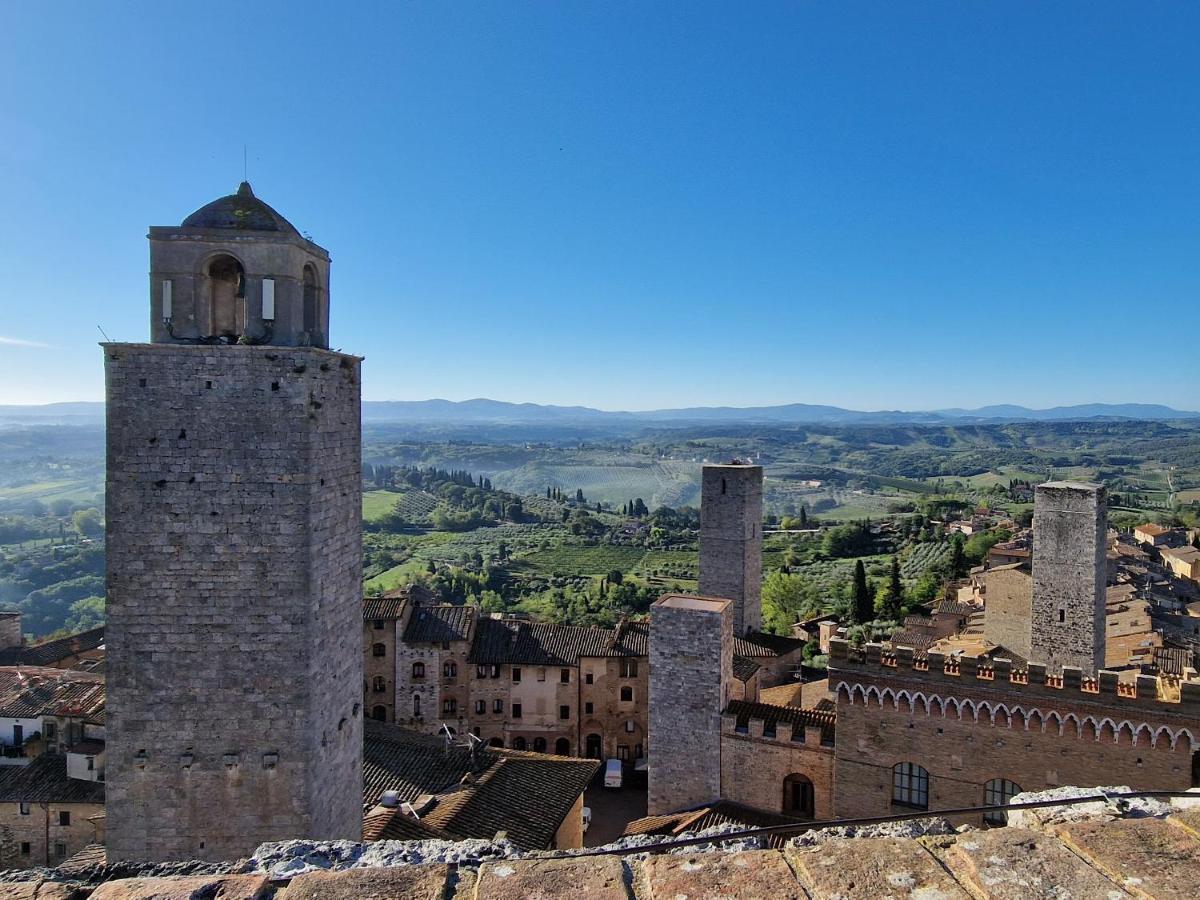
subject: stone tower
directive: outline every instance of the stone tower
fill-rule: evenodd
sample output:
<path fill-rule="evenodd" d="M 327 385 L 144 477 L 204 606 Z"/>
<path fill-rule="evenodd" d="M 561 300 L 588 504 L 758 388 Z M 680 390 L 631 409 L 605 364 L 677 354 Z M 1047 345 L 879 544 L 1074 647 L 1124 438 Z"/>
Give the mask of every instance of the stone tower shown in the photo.
<path fill-rule="evenodd" d="M 725 598 L 733 601 L 733 623 L 735 635 L 761 630 L 762 504 L 763 467 L 735 462 L 728 464 L 703 466 L 702 473 L 699 576 L 698 592 L 704 596 Z"/>
<path fill-rule="evenodd" d="M 651 741 L 649 774 L 648 815 L 661 815 L 719 800 L 721 788 L 721 715 L 729 701 L 732 678 L 733 638 L 733 600 L 666 594 L 650 607 L 649 662 L 650 669 L 648 733 Z"/>
<path fill-rule="evenodd" d="M 1105 658 L 1106 556 L 1106 493 L 1103 486 L 1089 483 L 1051 482 L 1036 486 L 1033 524 L 1034 538 L 1030 660 L 1045 663 L 1050 672 L 1066 666 L 1079 667 L 1085 675 L 1093 675 L 1103 666 Z"/>
<path fill-rule="evenodd" d="M 104 343 L 107 389 L 107 852 L 110 860 L 227 859 L 247 855 L 262 841 L 301 837 L 358 839 L 361 835 L 362 743 L 360 358 L 327 350 L 329 256 L 242 184 L 237 193 L 208 204 L 176 227 L 151 227 L 151 344 Z"/>

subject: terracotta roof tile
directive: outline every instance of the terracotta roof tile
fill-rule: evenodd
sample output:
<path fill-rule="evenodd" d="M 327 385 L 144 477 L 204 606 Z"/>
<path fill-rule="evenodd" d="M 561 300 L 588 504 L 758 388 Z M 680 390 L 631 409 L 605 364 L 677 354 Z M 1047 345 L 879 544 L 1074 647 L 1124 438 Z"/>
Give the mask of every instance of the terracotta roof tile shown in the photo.
<path fill-rule="evenodd" d="M 65 755 L 47 753 L 35 758 L 28 766 L 0 766 L 0 802 L 105 803 L 105 786 L 103 782 L 96 782 L 67 777 L 67 764 Z"/>
<path fill-rule="evenodd" d="M 475 607 L 463 605 L 439 605 L 437 606 L 416 606 L 409 619 L 403 637 L 404 642 L 428 642 L 435 643 L 467 640 L 471 632 L 471 626 L 476 611 Z"/>
<path fill-rule="evenodd" d="M 105 685 L 102 675 L 55 668 L 24 666 L 0 667 L 0 716 L 9 717 L 36 718 L 44 715 L 59 716 L 79 716 L 97 720 L 102 716 L 105 702 Z"/>
<path fill-rule="evenodd" d="M 789 724 L 794 727 L 812 726 L 821 728 L 822 743 L 833 744 L 835 723 L 835 712 L 829 711 L 807 710 L 795 707 L 736 700 L 728 704 L 725 714 L 735 716 L 739 727 L 746 726 L 751 718 L 763 720 L 765 725 Z"/>

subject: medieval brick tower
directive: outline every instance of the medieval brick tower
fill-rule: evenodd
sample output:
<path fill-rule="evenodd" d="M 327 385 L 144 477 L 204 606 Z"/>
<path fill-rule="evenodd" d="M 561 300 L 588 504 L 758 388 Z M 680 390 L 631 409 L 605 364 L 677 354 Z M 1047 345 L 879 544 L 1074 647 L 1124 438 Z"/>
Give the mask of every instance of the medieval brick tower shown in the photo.
<path fill-rule="evenodd" d="M 1052 673 L 1066 666 L 1079 667 L 1085 675 L 1093 675 L 1105 664 L 1106 598 L 1106 493 L 1103 486 L 1089 483 L 1049 482 L 1035 489 L 1033 574 L 1030 659 L 1044 663 Z"/>
<path fill-rule="evenodd" d="M 733 625 L 736 636 L 761 629 L 762 503 L 763 467 L 735 462 L 728 464 L 703 466 L 702 473 L 699 578 L 698 592 L 704 596 L 730 599 L 733 603 Z"/>
<path fill-rule="evenodd" d="M 359 358 L 327 350 L 329 256 L 242 184 L 237 193 L 209 203 L 175 227 L 151 227 L 151 344 L 104 343 L 107 386 L 107 608 L 108 682 L 107 849 L 109 860 L 226 859 L 246 855 L 263 841 L 300 837 L 358 839 L 361 834 L 361 674 L 360 411 Z"/>

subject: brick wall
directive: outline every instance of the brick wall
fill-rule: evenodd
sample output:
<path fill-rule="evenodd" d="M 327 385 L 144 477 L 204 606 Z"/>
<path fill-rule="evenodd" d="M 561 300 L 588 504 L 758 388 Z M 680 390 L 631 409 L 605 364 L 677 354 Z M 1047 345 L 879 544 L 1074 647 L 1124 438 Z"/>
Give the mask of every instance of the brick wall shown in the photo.
<path fill-rule="evenodd" d="M 986 602 L 984 608 L 984 629 L 987 640 L 1001 645 L 1024 658 L 1028 658 L 1030 653 L 1032 605 L 1032 578 L 1028 567 L 1005 567 L 989 570 L 986 574 Z"/>
<path fill-rule="evenodd" d="M 107 564 L 108 568 L 108 852 L 113 859 L 218 859 L 245 855 L 262 841 L 292 837 L 357 838 L 361 831 L 361 475 L 359 359 L 313 348 L 109 344 L 104 347 L 108 392 Z"/>
<path fill-rule="evenodd" d="M 814 820 L 830 819 L 834 814 L 834 748 L 820 745 L 820 728 L 807 728 L 805 743 L 790 740 L 790 726 L 778 729 L 778 738 L 763 737 L 763 722 L 752 720 L 747 735 L 734 733 L 734 724 L 727 716 L 723 728 L 721 748 L 721 793 L 722 799 L 773 812 L 798 815 L 797 811 L 789 807 L 785 793 L 785 779 L 791 775 L 803 775 L 813 784 Z"/>
<path fill-rule="evenodd" d="M 104 804 L 58 803 L 43 803 L 33 802 L 26 804 L 27 813 L 21 814 L 21 804 L 14 802 L 0 803 L 0 868 L 19 869 L 43 866 L 55 866 L 96 839 L 96 829 L 88 818 L 104 814 Z M 69 816 L 69 824 L 61 824 L 63 812 Z M 23 844 L 28 844 L 28 852 L 23 852 Z"/>

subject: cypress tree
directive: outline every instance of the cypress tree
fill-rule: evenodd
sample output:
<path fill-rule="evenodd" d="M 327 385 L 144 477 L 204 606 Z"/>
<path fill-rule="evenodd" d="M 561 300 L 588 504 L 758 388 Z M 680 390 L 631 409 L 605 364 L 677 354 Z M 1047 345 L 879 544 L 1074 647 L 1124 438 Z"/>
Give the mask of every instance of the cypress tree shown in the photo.
<path fill-rule="evenodd" d="M 874 607 L 873 600 L 862 560 L 858 559 L 855 564 L 853 580 L 852 609 L 852 618 L 855 624 L 864 624 L 874 619 Z"/>

